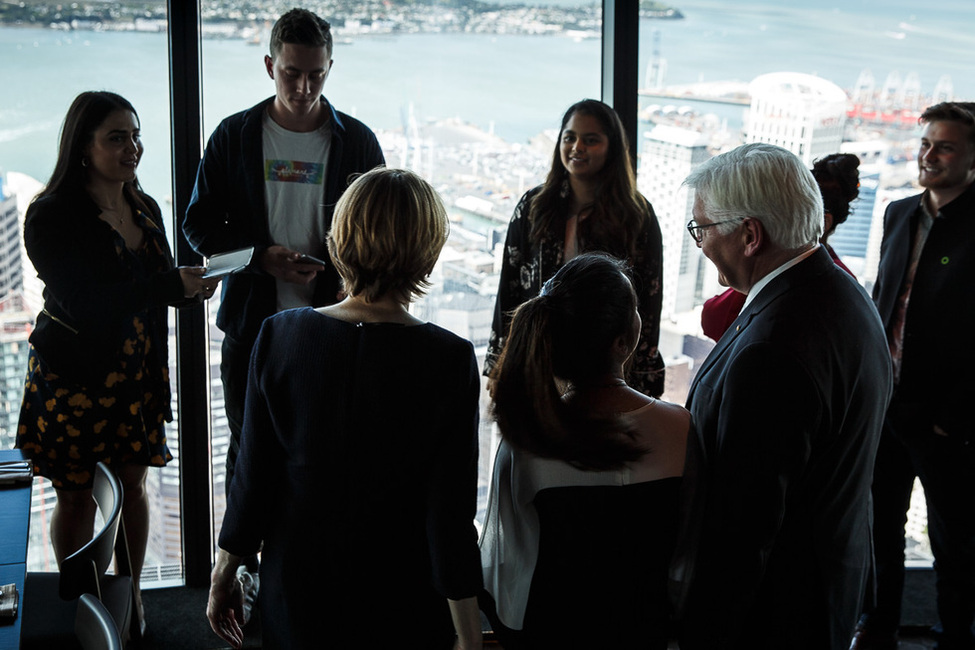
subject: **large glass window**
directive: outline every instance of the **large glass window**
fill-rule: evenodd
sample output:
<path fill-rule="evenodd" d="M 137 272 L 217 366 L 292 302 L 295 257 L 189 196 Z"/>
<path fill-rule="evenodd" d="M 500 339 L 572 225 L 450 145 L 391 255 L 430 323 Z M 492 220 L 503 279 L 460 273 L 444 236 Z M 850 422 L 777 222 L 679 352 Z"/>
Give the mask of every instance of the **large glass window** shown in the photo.
<path fill-rule="evenodd" d="M 692 198 L 679 185 L 694 164 L 749 137 L 791 138 L 806 156 L 837 147 L 861 156 L 861 196 L 852 218 L 835 234 L 835 247 L 864 284 L 871 285 L 879 256 L 880 216 L 889 201 L 914 192 L 915 111 L 937 100 L 975 96 L 967 64 L 973 41 L 965 30 L 975 17 L 968 2 L 955 0 L 921 11 L 909 0 L 893 0 L 880 6 L 865 1 L 834 8 L 765 0 L 731 7 L 716 0 L 685 0 L 662 12 L 641 3 L 639 183 L 662 221 L 665 257 L 664 324 L 660 345 L 669 367 L 666 397 L 682 404 L 695 366 L 712 345 L 700 333 L 700 302 L 719 291 L 714 272 L 684 232 Z M 336 107 L 361 119 L 377 132 L 389 165 L 412 168 L 428 178 L 443 195 L 455 225 L 435 275 L 435 287 L 414 311 L 474 341 L 483 362 L 505 229 L 518 197 L 545 177 L 561 112 L 577 99 L 600 96 L 600 10 L 583 0 L 550 0 L 530 8 L 506 1 L 450 10 L 422 3 L 400 6 L 384 3 L 308 6 L 332 22 L 336 39 L 333 70 L 323 92 Z M 0 5 L 0 87 L 5 88 L 0 125 L 0 290 L 10 282 L 20 290 L 0 294 L 0 378 L 0 446 L 11 447 L 19 408 L 28 333 L 39 307 L 40 289 L 22 250 L 4 247 L 7 238 L 22 231 L 22 211 L 52 171 L 61 121 L 72 98 L 83 89 L 111 89 L 129 98 L 140 113 L 146 152 L 138 174 L 145 190 L 159 201 L 171 233 L 175 227 L 172 203 L 165 1 L 139 5 L 138 16 L 112 3 L 42 4 Z M 274 94 L 263 64 L 271 24 L 291 3 L 255 10 L 250 2 L 203 4 L 204 135 L 208 137 L 221 119 Z M 780 72 L 813 75 L 846 95 L 833 123 L 824 114 L 797 128 L 783 123 L 764 131 L 771 104 L 752 104 L 761 75 Z M 146 581 L 181 575 L 177 423 L 167 430 L 177 462 L 149 474 L 153 516 Z M 209 305 L 212 452 L 215 528 L 222 519 L 227 432 L 219 370 L 221 333 L 214 323 L 218 300 Z M 53 495 L 47 482 L 37 482 L 32 526 L 31 569 L 53 567 L 47 535 Z M 481 483 L 486 492 L 496 435 L 485 410 L 482 418 Z M 923 500 L 918 500 L 908 532 L 924 530 Z"/>
<path fill-rule="evenodd" d="M 140 2 L 137 9 L 117 3 L 8 3 L 0 8 L 0 87 L 4 88 L 0 119 L 0 274 L 17 274 L 13 281 L 0 280 L 4 292 L 0 297 L 2 392 L 0 446 L 12 448 L 26 373 L 27 341 L 34 318 L 41 308 L 41 283 L 20 244 L 25 208 L 52 173 L 57 153 L 60 126 L 75 95 L 85 90 L 110 90 L 128 98 L 139 114 L 145 151 L 137 173 L 144 190 L 158 202 L 172 240 L 173 225 L 166 22 L 166 2 Z M 180 575 L 181 556 L 178 466 L 179 434 L 175 423 L 166 430 L 176 460 L 164 469 L 151 469 L 147 477 L 152 521 L 143 584 Z M 29 553 L 29 570 L 56 570 L 49 540 L 50 518 L 55 498 L 47 479 L 35 480 Z M 8 232 L 16 236 L 14 247 L 5 245 Z"/>
<path fill-rule="evenodd" d="M 788 147 L 808 163 L 833 152 L 855 153 L 860 159 L 860 195 L 847 222 L 839 226 L 828 241 L 868 290 L 876 277 L 884 210 L 890 201 L 917 193 L 918 112 L 933 103 L 975 95 L 975 83 L 966 66 L 973 46 L 970 30 L 975 11 L 968 3 L 953 2 L 929 8 L 904 0 L 883 3 L 855 2 L 840 6 L 761 0 L 744 5 L 701 0 L 686 0 L 673 5 L 677 12 L 641 11 L 639 68 L 640 72 L 639 185 L 656 209 L 664 235 L 664 330 L 660 345 L 668 366 L 668 397 L 682 403 L 695 369 L 714 345 L 700 330 L 701 303 L 722 291 L 714 269 L 691 241 L 683 227 L 691 217 L 693 195 L 680 185 L 693 168 L 715 154 L 744 142 L 763 141 Z M 908 559 L 930 563 L 923 497 L 916 493 L 908 527 Z"/>
<path fill-rule="evenodd" d="M 482 364 L 497 290 L 500 247 L 513 209 L 521 194 L 540 182 L 547 173 L 562 112 L 578 99 L 600 96 L 599 6 L 575 2 L 537 2 L 535 9 L 503 2 L 451 9 L 420 3 L 395 7 L 370 5 L 368 11 L 350 3 L 336 13 L 321 13 L 332 25 L 334 37 L 333 66 L 323 92 L 336 108 L 360 119 L 376 132 L 389 167 L 411 168 L 429 180 L 443 196 L 453 223 L 450 238 L 434 274 L 434 288 L 413 308 L 418 317 L 435 322 L 474 342 Z M 221 119 L 274 94 L 274 85 L 263 68 L 270 28 L 283 6 L 264 14 L 227 22 L 225 13 L 204 15 L 203 70 L 205 134 L 210 135 Z M 218 372 L 221 333 L 211 319 L 210 332 L 213 375 L 213 479 L 216 527 L 221 521 L 227 431 Z M 482 397 L 481 504 L 483 508 L 496 438 L 486 411 L 486 392 Z"/>

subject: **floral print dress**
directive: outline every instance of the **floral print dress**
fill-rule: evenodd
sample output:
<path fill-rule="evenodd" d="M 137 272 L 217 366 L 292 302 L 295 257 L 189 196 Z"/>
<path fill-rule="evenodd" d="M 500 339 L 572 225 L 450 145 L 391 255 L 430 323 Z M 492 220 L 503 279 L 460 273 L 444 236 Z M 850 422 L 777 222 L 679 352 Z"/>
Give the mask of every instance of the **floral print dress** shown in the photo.
<path fill-rule="evenodd" d="M 16 444 L 33 462 L 36 474 L 49 478 L 55 488 L 69 490 L 91 489 L 95 464 L 100 461 L 112 465 L 127 464 L 162 466 L 172 459 L 164 431 L 164 422 L 169 419 L 171 393 L 168 368 L 162 365 L 153 350 L 155 345 L 167 345 L 168 341 L 155 341 L 150 336 L 149 311 L 132 316 L 123 335 L 115 368 L 106 375 L 101 383 L 84 386 L 64 379 L 52 371 L 32 346 L 29 355 L 27 377 Z M 141 266 L 143 272 L 150 274 L 167 270 L 167 256 L 155 238 L 146 236 L 141 247 L 130 254 L 124 250 L 124 242 L 118 234 L 115 251 L 133 273 Z"/>

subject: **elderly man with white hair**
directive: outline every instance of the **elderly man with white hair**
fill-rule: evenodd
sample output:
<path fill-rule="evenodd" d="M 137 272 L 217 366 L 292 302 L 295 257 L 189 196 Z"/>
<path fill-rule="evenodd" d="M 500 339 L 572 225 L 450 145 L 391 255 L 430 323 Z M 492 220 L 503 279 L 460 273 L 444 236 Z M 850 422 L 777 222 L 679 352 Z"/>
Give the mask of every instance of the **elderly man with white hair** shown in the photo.
<path fill-rule="evenodd" d="M 838 268 L 818 241 L 823 229 L 823 203 L 815 179 L 795 155 L 771 144 L 748 144 L 707 161 L 685 181 L 696 192 L 689 232 L 718 270 L 721 281 L 748 296 L 742 311 L 697 372 L 686 403 L 694 418 L 696 437 L 689 442 L 683 554 L 673 563 L 681 650 L 740 648 L 845 650 L 850 642 L 871 569 L 869 488 L 881 426 L 891 390 L 891 369 L 883 327 L 868 294 L 845 272 Z"/>

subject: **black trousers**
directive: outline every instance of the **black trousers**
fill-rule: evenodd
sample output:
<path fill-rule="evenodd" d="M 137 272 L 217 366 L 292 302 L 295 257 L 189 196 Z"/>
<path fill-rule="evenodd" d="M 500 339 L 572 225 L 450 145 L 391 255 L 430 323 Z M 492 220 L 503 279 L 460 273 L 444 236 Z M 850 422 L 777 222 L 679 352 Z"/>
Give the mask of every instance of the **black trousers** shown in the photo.
<path fill-rule="evenodd" d="M 865 617 L 865 624 L 880 632 L 895 631 L 899 625 L 904 581 L 905 528 L 914 478 L 919 477 L 925 492 L 929 535 L 935 560 L 939 615 L 943 632 L 938 647 L 942 650 L 960 648 L 966 650 L 975 649 L 972 625 L 975 620 L 975 448 L 967 438 L 937 435 L 926 409 L 902 405 L 895 398 L 888 413 L 878 453 L 873 484 L 874 516 L 874 536 L 877 590 L 876 606 Z"/>
<path fill-rule="evenodd" d="M 224 401 L 230 437 L 226 462 L 226 472 L 225 493 L 229 496 L 237 458 L 239 454 L 244 416 L 244 407 L 248 376 L 249 360 L 253 345 L 239 342 L 226 335 L 222 344 L 221 375 L 224 391 Z M 259 565 L 257 555 L 245 559 L 244 563 L 250 572 L 257 572 Z"/>
<path fill-rule="evenodd" d="M 226 462 L 226 476 L 225 491 L 229 494 L 237 458 L 239 454 L 243 423 L 249 359 L 252 346 L 241 343 L 225 335 L 222 345 L 222 354 L 220 367 L 222 384 L 224 389 L 224 402 L 230 438 Z"/>

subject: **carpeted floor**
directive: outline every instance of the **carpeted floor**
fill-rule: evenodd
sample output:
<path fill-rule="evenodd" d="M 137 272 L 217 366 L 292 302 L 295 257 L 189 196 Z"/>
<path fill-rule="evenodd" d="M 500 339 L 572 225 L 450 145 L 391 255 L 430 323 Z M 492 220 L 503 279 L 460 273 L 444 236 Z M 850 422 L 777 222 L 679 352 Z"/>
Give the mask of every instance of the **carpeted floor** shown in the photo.
<path fill-rule="evenodd" d="M 206 605 L 208 592 L 207 588 L 174 587 L 170 588 L 145 590 L 143 594 L 147 627 L 141 650 L 212 650 L 230 647 L 213 633 L 206 618 Z M 903 631 L 899 650 L 926 650 L 934 646 L 927 629 L 937 621 L 933 571 L 908 571 L 906 576 Z M 260 630 L 258 616 L 245 629 L 245 648 L 260 648 Z"/>
<path fill-rule="evenodd" d="M 213 633 L 206 618 L 207 588 L 174 587 L 170 588 L 144 590 L 143 599 L 146 615 L 146 632 L 141 646 L 141 650 L 207 650 L 230 647 Z M 261 648 L 258 616 L 245 629 L 245 648 Z"/>

